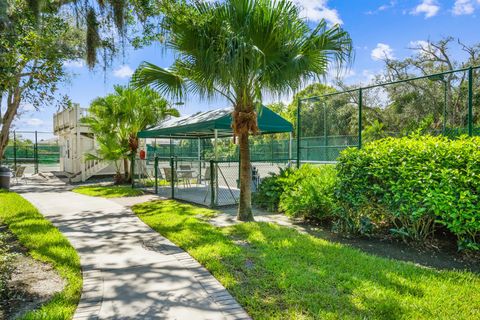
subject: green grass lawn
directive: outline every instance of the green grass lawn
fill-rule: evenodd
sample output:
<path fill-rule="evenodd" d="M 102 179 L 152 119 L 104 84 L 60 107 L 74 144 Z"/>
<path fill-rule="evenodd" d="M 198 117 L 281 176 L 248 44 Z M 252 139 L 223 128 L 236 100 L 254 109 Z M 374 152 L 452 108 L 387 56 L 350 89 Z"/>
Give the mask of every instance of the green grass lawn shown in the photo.
<path fill-rule="evenodd" d="M 129 185 L 110 185 L 106 186 L 94 185 L 89 186 L 80 186 L 73 189 L 72 191 L 78 193 L 90 196 L 102 197 L 107 198 L 128 197 L 139 196 L 144 194 L 143 190 L 138 189 L 134 189 Z"/>
<path fill-rule="evenodd" d="M 217 228 L 206 222 L 204 216 L 215 216 L 215 211 L 169 200 L 143 203 L 133 207 L 134 212 L 147 224 L 187 251 L 213 274 L 235 297 L 254 319 L 475 319 L 480 319 L 480 276 L 468 272 L 440 271 L 417 266 L 409 263 L 377 257 L 347 246 L 333 243 L 298 232 L 293 229 L 267 223 L 243 223 L 231 227 Z"/>
<path fill-rule="evenodd" d="M 70 319 L 74 313 L 80 297 L 82 286 L 82 280 L 79 256 L 66 238 L 47 220 L 40 214 L 36 208 L 23 198 L 16 193 L 3 191 L 0 188 L 0 221 L 8 226 L 9 230 L 16 236 L 21 244 L 26 247 L 33 258 L 47 263 L 51 264 L 66 281 L 66 286 L 63 291 L 55 295 L 49 302 L 45 304 L 39 309 L 28 313 L 21 319 Z"/>

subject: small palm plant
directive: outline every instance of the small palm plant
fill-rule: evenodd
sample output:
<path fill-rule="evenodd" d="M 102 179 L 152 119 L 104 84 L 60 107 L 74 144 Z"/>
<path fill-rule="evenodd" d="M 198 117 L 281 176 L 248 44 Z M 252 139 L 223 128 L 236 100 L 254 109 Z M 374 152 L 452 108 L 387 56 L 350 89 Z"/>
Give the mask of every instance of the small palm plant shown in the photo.
<path fill-rule="evenodd" d="M 331 62 L 342 64 L 351 60 L 352 44 L 349 34 L 336 25 L 329 28 L 324 20 L 311 30 L 306 20 L 301 19 L 299 10 L 290 0 L 226 0 L 221 2 L 196 1 L 192 2 L 176 1 L 163 1 L 161 5 L 164 15 L 161 25 L 164 32 L 163 37 L 165 46 L 176 53 L 176 61 L 166 70 L 146 61 L 137 69 L 132 82 L 139 87 L 150 85 L 161 93 L 180 99 L 188 93 L 195 93 L 207 98 L 219 95 L 227 99 L 234 107 L 232 128 L 239 141 L 241 167 L 240 172 L 240 198 L 238 212 L 238 219 L 243 221 L 254 220 L 251 208 L 249 135 L 258 132 L 256 111 L 265 93 L 280 95 L 297 90 L 307 81 L 326 75 Z"/>
<path fill-rule="evenodd" d="M 96 158 L 114 162 L 117 170 L 116 179 L 116 183 L 130 181 L 128 159 L 137 153 L 138 145 L 138 141 L 137 134 L 148 126 L 156 124 L 161 120 L 168 116 L 179 116 L 178 110 L 169 106 L 166 100 L 160 96 L 157 92 L 149 88 L 137 89 L 131 87 L 115 86 L 114 93 L 95 99 L 91 104 L 89 111 L 89 116 L 82 120 L 89 125 L 95 136 L 98 146 L 96 153 L 87 155 L 87 158 Z M 120 174 L 120 167 L 117 162 L 123 159 L 124 173 L 124 178 Z"/>

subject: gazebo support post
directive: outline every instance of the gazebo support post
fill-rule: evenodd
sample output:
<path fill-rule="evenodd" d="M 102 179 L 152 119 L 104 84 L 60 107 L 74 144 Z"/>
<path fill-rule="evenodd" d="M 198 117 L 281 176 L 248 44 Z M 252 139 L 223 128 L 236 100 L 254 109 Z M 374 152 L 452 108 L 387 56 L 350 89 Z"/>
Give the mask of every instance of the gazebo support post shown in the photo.
<path fill-rule="evenodd" d="M 214 129 L 214 160 L 216 161 L 218 160 L 217 156 L 218 157 L 217 149 L 218 137 L 218 130 L 216 129 Z"/>
<path fill-rule="evenodd" d="M 289 136 L 288 153 L 288 157 L 289 163 L 291 162 L 292 158 L 292 151 L 293 137 L 293 133 L 291 132 L 289 132 Z"/>
<path fill-rule="evenodd" d="M 197 140 L 197 144 L 198 154 L 197 154 L 199 169 L 199 173 L 197 179 L 197 183 L 198 185 L 201 181 L 201 169 L 202 165 L 201 156 L 201 140 L 199 137 Z"/>
<path fill-rule="evenodd" d="M 214 129 L 214 154 L 215 164 L 212 168 L 212 170 L 215 170 L 214 175 L 213 174 L 215 181 L 215 198 L 214 205 L 217 206 L 218 204 L 218 171 L 217 173 L 218 167 L 218 141 L 218 129 Z"/>

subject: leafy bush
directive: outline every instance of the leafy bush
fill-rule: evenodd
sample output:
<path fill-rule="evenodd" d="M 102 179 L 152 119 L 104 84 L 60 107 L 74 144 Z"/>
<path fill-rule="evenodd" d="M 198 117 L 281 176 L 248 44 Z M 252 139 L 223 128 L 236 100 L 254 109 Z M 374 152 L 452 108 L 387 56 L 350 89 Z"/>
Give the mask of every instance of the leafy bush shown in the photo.
<path fill-rule="evenodd" d="M 315 167 L 307 164 L 298 169 L 289 168 L 281 171 L 278 175 L 272 175 L 262 180 L 257 193 L 254 194 L 254 202 L 258 205 L 272 211 L 279 210 L 283 211 L 289 216 L 321 219 L 332 216 L 334 205 L 335 168 L 332 166 Z"/>
<path fill-rule="evenodd" d="M 459 248 L 480 249 L 480 138 L 470 138 L 464 137 L 457 140 L 449 140 L 444 137 L 421 136 L 423 137 L 388 138 L 367 144 L 363 149 L 348 149 L 342 152 L 337 166 L 338 174 L 338 182 L 336 194 L 342 208 L 340 216 L 345 224 L 358 230 L 360 226 L 359 221 L 369 220 L 377 227 L 383 225 L 391 227 L 393 232 L 405 238 L 423 240 L 432 235 L 437 225 L 442 224 L 458 237 Z M 369 210 L 375 207 L 379 210 Z"/>
<path fill-rule="evenodd" d="M 296 174 L 291 175 L 289 180 L 295 180 L 284 191 L 281 196 L 279 205 L 280 209 L 290 216 L 297 217 L 301 216 L 307 218 L 321 219 L 330 218 L 334 211 L 335 206 L 334 195 L 334 189 L 336 181 L 336 172 L 334 167 L 330 165 L 319 167 L 313 167 L 306 164 L 294 173 Z"/>
<path fill-rule="evenodd" d="M 280 173 L 278 174 L 271 173 L 269 177 L 262 179 L 257 191 L 253 195 L 253 202 L 259 206 L 266 209 L 270 211 L 277 211 L 280 200 L 280 197 L 284 190 L 285 186 L 284 180 L 294 172 L 294 168 L 290 168 L 282 169 L 280 167 Z"/>

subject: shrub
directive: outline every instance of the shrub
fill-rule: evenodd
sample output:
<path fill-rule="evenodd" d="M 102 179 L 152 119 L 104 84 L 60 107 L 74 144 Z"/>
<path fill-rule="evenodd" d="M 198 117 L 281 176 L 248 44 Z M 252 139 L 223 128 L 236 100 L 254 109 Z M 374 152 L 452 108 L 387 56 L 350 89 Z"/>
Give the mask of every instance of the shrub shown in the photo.
<path fill-rule="evenodd" d="M 319 220 L 329 218 L 332 216 L 335 207 L 334 194 L 334 189 L 336 181 L 336 172 L 334 167 L 330 165 L 326 165 L 321 167 L 315 167 L 308 165 L 303 166 L 287 179 L 295 181 L 281 194 L 279 207 L 289 216 L 319 219 Z"/>
<path fill-rule="evenodd" d="M 259 206 L 266 209 L 270 211 L 277 211 L 280 200 L 280 197 L 284 190 L 285 184 L 283 180 L 294 172 L 294 168 L 290 168 L 282 169 L 280 167 L 280 173 L 278 174 L 270 173 L 270 176 L 263 179 L 260 184 L 257 191 L 253 195 L 253 202 Z"/>
<path fill-rule="evenodd" d="M 331 216 L 335 207 L 334 196 L 334 188 L 336 177 L 334 166 L 327 166 L 317 167 L 307 164 L 298 169 L 289 168 L 281 171 L 278 175 L 273 174 L 263 180 L 253 198 L 255 203 L 271 211 L 278 210 L 284 211 L 288 215 L 294 217 L 303 217 L 308 218 L 323 219 Z"/>
<path fill-rule="evenodd" d="M 344 223 L 359 227 L 355 222 L 367 219 L 377 226 L 382 223 L 391 226 L 393 232 L 407 238 L 423 240 L 433 234 L 436 224 L 444 225 L 459 238 L 459 248 L 479 249 L 480 221 L 480 138 L 470 138 L 464 137 L 457 140 L 449 140 L 444 137 L 421 136 L 421 137 L 389 138 L 366 144 L 363 149 L 348 149 L 342 152 L 337 166 L 338 174 L 338 184 L 335 192 L 342 208 L 340 216 Z M 373 215 L 368 208 L 380 208 Z"/>

